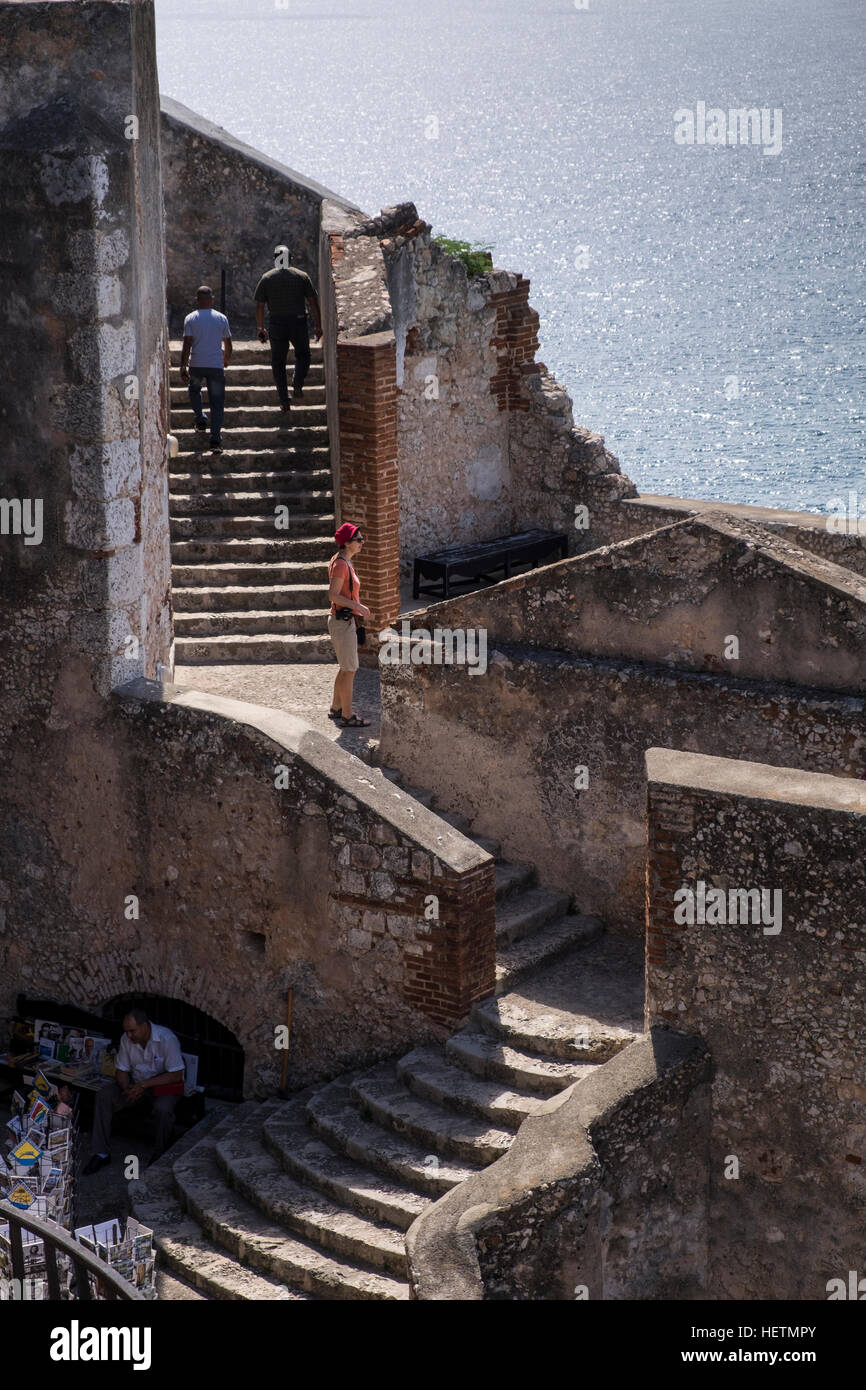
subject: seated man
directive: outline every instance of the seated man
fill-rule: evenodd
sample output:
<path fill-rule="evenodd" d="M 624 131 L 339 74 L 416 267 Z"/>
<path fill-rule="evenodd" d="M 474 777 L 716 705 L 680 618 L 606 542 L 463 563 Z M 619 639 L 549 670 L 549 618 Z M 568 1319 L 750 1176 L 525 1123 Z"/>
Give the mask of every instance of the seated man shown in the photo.
<path fill-rule="evenodd" d="M 134 1008 L 123 1019 L 124 1034 L 118 1051 L 116 1079 L 107 1083 L 97 1092 L 92 1137 L 92 1156 L 83 1171 L 86 1176 L 92 1174 L 111 1161 L 109 1151 L 113 1113 L 120 1108 L 151 1102 L 156 1125 L 156 1143 L 153 1160 L 167 1148 L 173 1125 L 176 1106 L 183 1089 L 184 1064 L 178 1039 L 168 1028 L 150 1022 L 144 1010 Z"/>

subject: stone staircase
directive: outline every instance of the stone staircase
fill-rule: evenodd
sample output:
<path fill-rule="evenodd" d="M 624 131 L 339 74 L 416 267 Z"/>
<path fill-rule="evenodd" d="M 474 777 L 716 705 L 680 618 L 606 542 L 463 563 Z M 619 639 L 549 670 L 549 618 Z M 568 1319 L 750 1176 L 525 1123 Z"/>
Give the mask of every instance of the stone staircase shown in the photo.
<path fill-rule="evenodd" d="M 227 390 L 221 454 L 210 453 L 207 434 L 197 434 L 187 392 L 179 377 L 180 342 L 171 345 L 171 429 L 179 443 L 179 455 L 171 461 L 169 479 L 173 600 L 177 664 L 333 660 L 333 651 L 327 633 L 327 561 L 334 552 L 334 507 L 321 347 L 315 347 L 302 401 L 293 401 L 290 417 L 280 413 L 265 344 L 237 342 L 226 375 Z M 278 506 L 288 506 L 289 529 L 278 528 Z"/>
<path fill-rule="evenodd" d="M 176 1276 L 215 1299 L 347 1299 L 406 1300 L 409 1296 L 404 1232 L 432 1201 L 505 1153 L 522 1121 L 552 1097 L 602 1065 L 641 1033 L 643 1001 L 642 943 L 608 935 L 600 921 L 571 911 L 567 895 L 538 886 L 533 867 L 503 861 L 497 842 L 468 834 L 495 859 L 497 910 L 497 993 L 474 1007 L 466 1025 L 441 1044 L 418 1046 L 399 1059 L 355 1071 L 283 1101 L 250 1102 L 216 1111 L 130 1188 L 136 1215 L 154 1229 L 161 1260 Z M 445 812 L 443 818 L 467 834 L 466 818 Z M 394 770 L 370 767 L 370 773 L 401 784 Z M 429 806 L 429 793 L 402 788 Z"/>

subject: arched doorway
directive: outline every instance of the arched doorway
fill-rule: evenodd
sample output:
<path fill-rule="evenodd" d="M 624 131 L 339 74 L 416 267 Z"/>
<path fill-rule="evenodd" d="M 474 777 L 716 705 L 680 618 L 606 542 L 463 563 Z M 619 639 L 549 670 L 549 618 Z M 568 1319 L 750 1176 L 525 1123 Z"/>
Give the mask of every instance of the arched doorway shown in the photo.
<path fill-rule="evenodd" d="M 129 993 L 112 998 L 103 1008 L 103 1015 L 113 1026 L 111 1031 L 120 1035 L 122 1018 L 132 1007 L 142 1007 L 153 1021 L 169 1028 L 177 1035 L 183 1051 L 198 1056 L 198 1084 L 204 1087 L 206 1095 L 218 1099 L 237 1101 L 243 1100 L 244 1052 L 233 1033 L 199 1008 L 180 1000 L 152 994 L 135 994 Z"/>

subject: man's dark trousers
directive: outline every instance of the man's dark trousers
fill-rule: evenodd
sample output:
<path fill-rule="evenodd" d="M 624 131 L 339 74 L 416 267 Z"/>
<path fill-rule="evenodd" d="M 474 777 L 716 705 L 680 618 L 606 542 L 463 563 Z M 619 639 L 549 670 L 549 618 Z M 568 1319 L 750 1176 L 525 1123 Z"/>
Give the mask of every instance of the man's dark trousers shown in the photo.
<path fill-rule="evenodd" d="M 294 349 L 295 361 L 292 385 L 294 389 L 302 389 L 310 364 L 309 332 L 306 315 L 298 317 L 271 316 L 268 324 L 271 347 L 271 365 L 278 396 L 282 404 L 288 403 L 289 397 L 287 382 L 286 363 L 289 346 Z"/>
<path fill-rule="evenodd" d="M 225 370 L 221 368 L 199 368 L 189 367 L 188 395 L 195 415 L 196 422 L 200 423 L 204 420 L 202 404 L 202 384 L 207 384 L 210 413 L 210 433 L 213 440 L 220 440 L 224 411 L 226 390 L 225 381 Z"/>
<path fill-rule="evenodd" d="M 139 1101 L 130 1104 L 115 1081 L 107 1081 L 96 1094 L 92 1138 L 92 1150 L 93 1154 L 110 1152 L 110 1138 L 113 1115 L 119 1108 L 147 1112 L 143 1109 L 152 1102 L 152 1111 L 156 1129 L 155 1144 L 155 1154 L 161 1154 L 168 1145 L 173 1127 L 175 1112 L 180 1096 L 176 1095 L 154 1096 L 149 1088 Z"/>

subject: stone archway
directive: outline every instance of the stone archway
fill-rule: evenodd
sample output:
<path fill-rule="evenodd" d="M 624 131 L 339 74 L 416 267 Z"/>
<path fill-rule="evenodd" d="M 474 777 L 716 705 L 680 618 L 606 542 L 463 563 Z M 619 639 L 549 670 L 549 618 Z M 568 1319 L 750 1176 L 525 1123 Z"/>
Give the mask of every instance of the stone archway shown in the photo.
<path fill-rule="evenodd" d="M 123 993 L 115 996 L 106 1002 L 102 1011 L 105 1018 L 119 1025 L 127 1011 L 135 1006 L 145 1009 L 152 1021 L 168 1027 L 177 1035 L 183 1051 L 198 1056 L 198 1084 L 203 1085 L 209 1096 L 234 1101 L 243 1100 L 244 1050 L 235 1035 L 219 1021 L 199 1008 L 180 999 L 149 993 Z"/>

